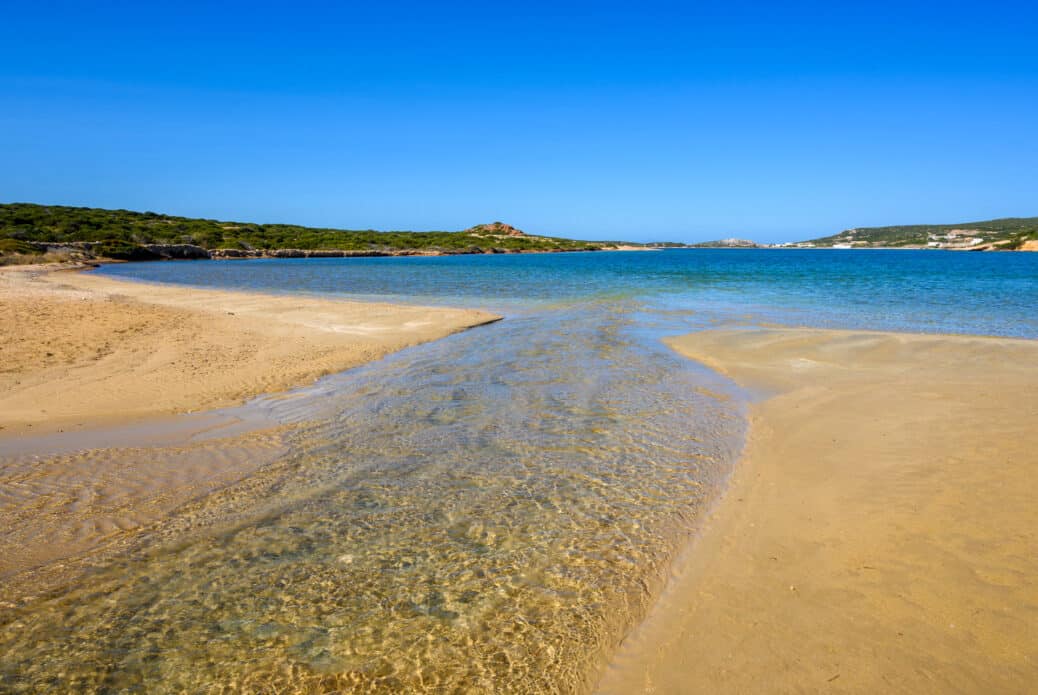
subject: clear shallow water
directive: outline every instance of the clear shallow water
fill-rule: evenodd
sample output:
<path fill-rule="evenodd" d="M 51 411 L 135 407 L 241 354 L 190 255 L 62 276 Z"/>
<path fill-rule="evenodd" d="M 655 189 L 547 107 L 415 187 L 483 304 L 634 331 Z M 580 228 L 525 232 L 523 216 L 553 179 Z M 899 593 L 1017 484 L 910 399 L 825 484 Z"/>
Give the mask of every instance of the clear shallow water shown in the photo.
<path fill-rule="evenodd" d="M 306 422 L 291 440 L 292 454 L 244 482 L 193 506 L 154 533 L 147 549 L 88 576 L 71 592 L 8 612 L 0 634 L 4 685 L 13 690 L 270 691 L 498 691 L 541 692 L 587 690 L 589 676 L 647 605 L 673 548 L 690 529 L 699 510 L 729 470 L 743 427 L 735 405 L 703 389 L 725 389 L 722 381 L 670 353 L 656 338 L 662 327 L 635 302 L 599 303 L 501 322 L 414 349 L 324 382 L 313 399 L 290 400 L 280 417 Z"/>
<path fill-rule="evenodd" d="M 634 298 L 660 309 L 696 310 L 704 318 L 722 320 L 749 315 L 756 319 L 825 327 L 844 327 L 1038 337 L 1038 314 L 1033 309 L 1038 290 L 1038 253 L 964 253 L 927 251 L 751 250 L 700 249 L 667 251 L 348 259 L 280 259 L 249 261 L 105 265 L 101 273 L 123 278 L 268 291 L 298 291 L 417 302 L 449 303 L 493 308 L 508 312 L 595 300 L 604 301 Z"/>
<path fill-rule="evenodd" d="M 324 381 L 309 398 L 285 401 L 280 418 L 299 423 L 288 455 L 239 484 L 189 506 L 153 531 L 141 550 L 98 568 L 66 592 L 0 613 L 0 689 L 13 691 L 208 692 L 393 692 L 585 692 L 603 661 L 652 600 L 667 562 L 729 473 L 743 434 L 742 408 L 722 379 L 669 352 L 658 338 L 745 316 L 810 324 L 1035 335 L 1034 319 L 1024 304 L 1035 297 L 1036 263 L 1021 255 L 708 251 L 652 253 L 126 265 L 105 268 L 112 275 L 225 287 L 374 296 L 504 309 L 507 320 L 413 349 Z"/>

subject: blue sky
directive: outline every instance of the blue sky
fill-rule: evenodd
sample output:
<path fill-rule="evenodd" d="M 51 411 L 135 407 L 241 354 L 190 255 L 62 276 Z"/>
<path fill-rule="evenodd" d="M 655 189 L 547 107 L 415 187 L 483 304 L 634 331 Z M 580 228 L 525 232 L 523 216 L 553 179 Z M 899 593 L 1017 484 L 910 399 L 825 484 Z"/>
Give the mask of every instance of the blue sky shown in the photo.
<path fill-rule="evenodd" d="M 731 235 L 769 241 L 801 239 L 863 225 L 956 221 L 1038 214 L 1038 12 L 1028 3 L 711 3 L 419 3 L 38 3 L 7 3 L 0 26 L 0 200 L 128 208 L 225 219 L 379 229 L 457 229 L 497 218 L 534 233 L 613 239 L 694 241 Z"/>

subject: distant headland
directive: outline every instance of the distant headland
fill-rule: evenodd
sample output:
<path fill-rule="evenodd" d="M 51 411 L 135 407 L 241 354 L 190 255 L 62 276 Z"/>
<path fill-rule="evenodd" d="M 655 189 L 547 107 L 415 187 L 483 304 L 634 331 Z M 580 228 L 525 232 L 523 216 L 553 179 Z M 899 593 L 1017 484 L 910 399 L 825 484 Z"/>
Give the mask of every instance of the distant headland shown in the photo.
<path fill-rule="evenodd" d="M 731 238 L 685 245 L 696 248 L 805 248 L 870 249 L 883 248 L 964 250 L 969 251 L 1038 251 L 1038 217 L 1024 218 L 1003 218 L 985 221 L 948 224 L 910 225 L 852 228 L 833 235 L 805 241 L 776 244 L 764 244 L 745 239 Z"/>
<path fill-rule="evenodd" d="M 623 242 L 587 241 L 528 234 L 503 222 L 480 224 L 461 231 L 387 231 L 317 228 L 286 224 L 264 224 L 181 217 L 152 212 L 14 203 L 0 205 L 0 264 L 54 260 L 89 260 L 93 259 L 146 260 L 232 258 L 297 258 L 529 253 L 642 249 L 644 245 Z"/>
<path fill-rule="evenodd" d="M 921 248 L 981 251 L 1011 250 L 1038 251 L 1038 217 L 1023 218 L 1003 218 L 985 221 L 948 224 L 883 226 L 848 229 L 834 235 L 799 243 L 798 246 L 832 247 L 839 248 Z"/>
<path fill-rule="evenodd" d="M 0 204 L 0 265 L 61 261 L 360 257 L 572 252 L 577 251 L 644 250 L 672 248 L 733 248 L 935 249 L 969 251 L 1038 251 L 1038 217 L 999 219 L 967 223 L 852 228 L 830 236 L 798 242 L 767 244 L 736 237 L 696 243 L 667 242 L 643 243 L 612 241 L 588 241 L 530 234 L 500 221 L 476 225 L 460 231 L 386 231 L 319 228 L 288 224 L 265 224 L 182 217 L 150 212 L 21 203 Z"/>

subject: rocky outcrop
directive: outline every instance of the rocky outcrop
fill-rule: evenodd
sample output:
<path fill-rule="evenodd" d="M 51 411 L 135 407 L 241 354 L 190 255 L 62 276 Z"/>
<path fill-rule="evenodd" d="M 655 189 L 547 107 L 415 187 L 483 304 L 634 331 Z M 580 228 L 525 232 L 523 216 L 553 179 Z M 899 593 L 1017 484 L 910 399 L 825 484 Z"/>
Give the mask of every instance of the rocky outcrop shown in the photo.
<path fill-rule="evenodd" d="M 26 243 L 42 253 L 58 253 L 73 252 L 92 253 L 93 249 L 101 244 L 98 242 L 42 242 L 30 241 Z"/>
<path fill-rule="evenodd" d="M 30 242 L 41 251 L 80 251 L 88 257 L 100 256 L 125 260 L 159 260 L 284 258 L 288 259 L 317 258 L 391 257 L 461 255 L 522 253 L 545 253 L 582 250 L 589 251 L 599 250 L 599 246 L 589 245 L 583 248 L 561 249 L 526 249 L 506 248 L 473 244 L 464 248 L 382 249 L 345 250 L 341 249 L 263 249 L 223 248 L 208 250 L 199 246 L 188 244 L 157 244 L 137 245 L 130 242 L 119 242 L 118 248 L 101 242 L 71 242 L 63 244 L 47 244 L 39 242 Z"/>
<path fill-rule="evenodd" d="M 477 225 L 465 230 L 465 233 L 476 236 L 522 237 L 528 236 L 524 232 L 510 225 L 497 221 L 491 223 Z"/>
<path fill-rule="evenodd" d="M 149 252 L 163 259 L 191 260 L 206 259 L 212 258 L 209 250 L 197 245 L 189 244 L 147 244 L 142 247 Z"/>
<path fill-rule="evenodd" d="M 351 257 L 373 257 L 397 255 L 393 252 L 374 250 L 358 250 L 324 249 L 307 250 L 303 249 L 275 249 L 262 252 L 261 256 L 277 258 L 328 258 Z"/>
<path fill-rule="evenodd" d="M 234 258 L 238 259 L 251 258 L 258 258 L 263 256 L 262 252 L 253 250 L 234 248 L 223 248 L 219 249 L 214 249 L 210 251 L 211 258 Z"/>

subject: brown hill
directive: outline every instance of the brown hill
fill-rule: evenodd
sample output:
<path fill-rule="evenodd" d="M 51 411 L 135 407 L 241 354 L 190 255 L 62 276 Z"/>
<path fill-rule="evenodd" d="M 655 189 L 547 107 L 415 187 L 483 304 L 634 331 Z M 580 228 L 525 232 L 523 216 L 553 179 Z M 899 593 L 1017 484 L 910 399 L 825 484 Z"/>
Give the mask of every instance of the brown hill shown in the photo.
<path fill-rule="evenodd" d="M 528 236 L 522 231 L 512 226 L 498 221 L 487 224 L 482 224 L 471 227 L 464 232 L 476 236 L 494 236 L 523 237 Z"/>

